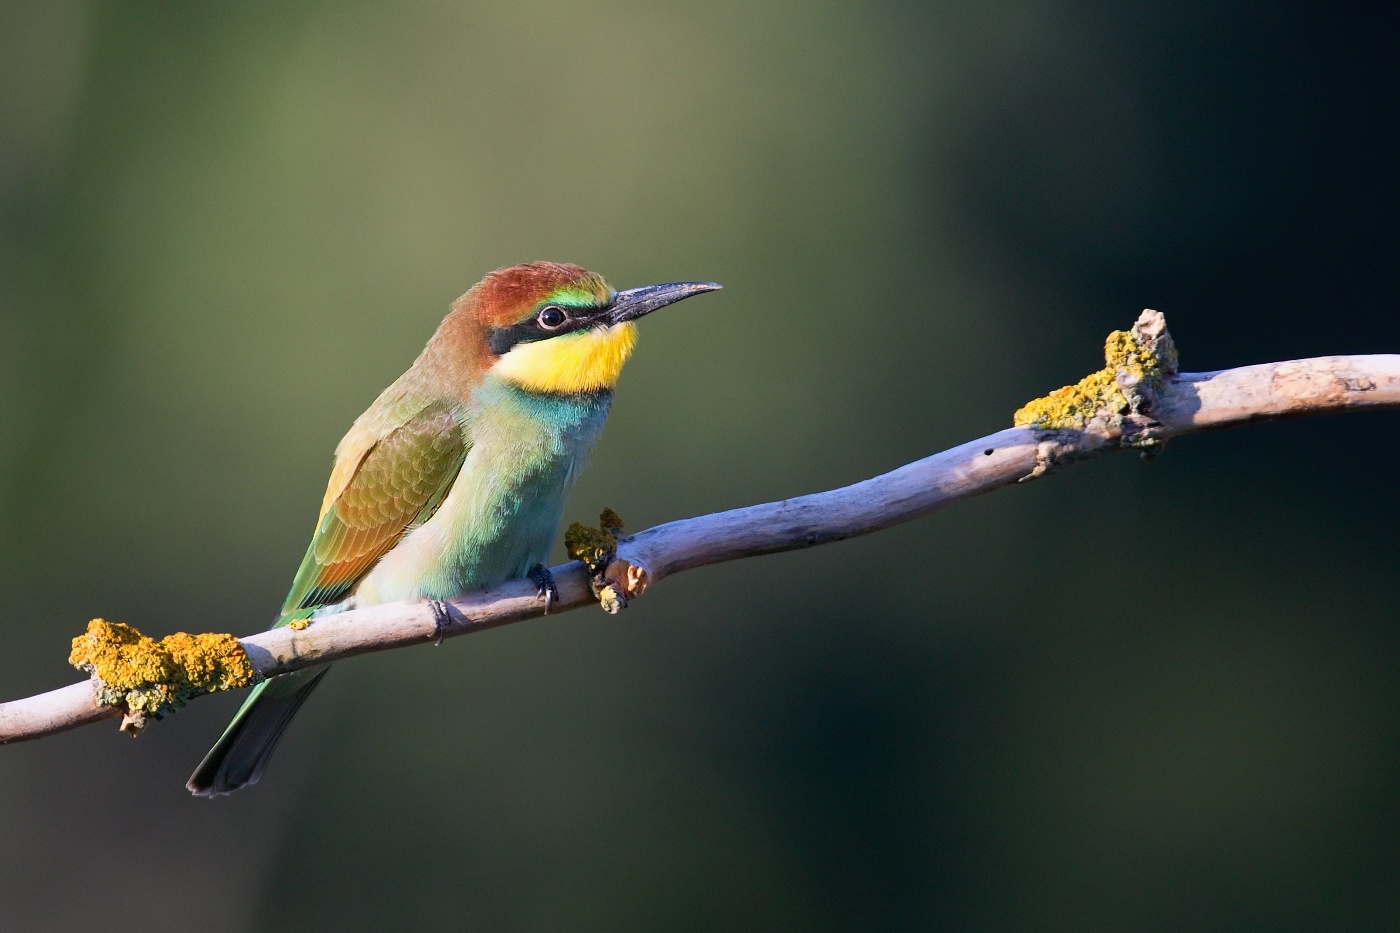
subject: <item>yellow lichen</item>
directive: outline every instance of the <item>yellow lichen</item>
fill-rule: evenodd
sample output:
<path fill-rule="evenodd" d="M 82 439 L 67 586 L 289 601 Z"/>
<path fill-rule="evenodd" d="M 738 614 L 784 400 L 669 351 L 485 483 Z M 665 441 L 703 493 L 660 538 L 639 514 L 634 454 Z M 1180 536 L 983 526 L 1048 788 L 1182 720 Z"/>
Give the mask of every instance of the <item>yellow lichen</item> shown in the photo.
<path fill-rule="evenodd" d="M 131 714 L 138 730 L 145 718 L 159 718 L 182 707 L 189 699 L 203 694 L 249 686 L 261 679 L 238 640 L 233 635 L 177 633 L 156 641 L 128 625 L 98 619 L 91 620 L 85 633 L 73 640 L 69 663 L 93 676 L 98 701 L 104 705 L 121 707 Z"/>
<path fill-rule="evenodd" d="M 600 516 L 600 528 L 591 528 L 578 523 L 572 523 L 565 533 L 565 547 L 569 556 L 584 563 L 588 570 L 590 590 L 607 613 L 614 614 L 625 608 L 629 599 L 641 595 L 650 581 L 645 569 L 617 558 L 617 539 L 624 527 L 622 519 L 612 509 L 604 509 Z"/>
<path fill-rule="evenodd" d="M 583 562 L 588 568 L 591 575 L 601 574 L 616 555 L 617 535 L 622 531 L 623 521 L 612 509 L 604 509 L 600 516 L 600 528 L 591 528 L 578 523 L 572 523 L 566 531 L 564 541 L 567 554 L 570 558 Z"/>
<path fill-rule="evenodd" d="M 295 619 L 287 623 L 286 627 L 296 631 L 300 631 L 304 630 L 310 626 L 311 622 L 310 618 L 301 618 L 299 619 Z"/>
<path fill-rule="evenodd" d="M 596 587 L 595 595 L 602 609 L 609 614 L 616 614 L 626 607 L 627 603 L 626 597 L 614 582 L 609 580 L 604 580 L 601 586 Z"/>
<path fill-rule="evenodd" d="M 1155 384 L 1175 370 L 1175 355 L 1168 339 L 1147 345 L 1133 331 L 1114 331 L 1108 337 L 1105 346 L 1106 368 L 1089 375 L 1074 385 L 1061 388 L 1028 403 L 1014 414 L 1014 425 L 1046 429 L 1083 428 L 1096 414 L 1121 415 L 1131 410 L 1133 404 L 1123 390 L 1120 374 L 1128 384 Z"/>

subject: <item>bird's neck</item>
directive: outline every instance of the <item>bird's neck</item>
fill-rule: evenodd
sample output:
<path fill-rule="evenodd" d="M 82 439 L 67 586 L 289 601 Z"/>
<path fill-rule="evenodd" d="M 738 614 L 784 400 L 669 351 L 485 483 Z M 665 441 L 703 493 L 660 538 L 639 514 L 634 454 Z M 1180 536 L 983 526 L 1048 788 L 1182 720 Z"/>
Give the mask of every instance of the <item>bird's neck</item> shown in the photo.
<path fill-rule="evenodd" d="M 409 389 L 431 388 L 433 396 L 454 398 L 465 403 L 470 400 L 488 365 L 489 353 L 483 333 L 468 309 L 456 306 L 441 323 L 403 379 L 413 384 Z"/>
<path fill-rule="evenodd" d="M 610 389 L 565 394 L 527 390 L 489 371 L 477 388 L 472 408 L 477 414 L 494 409 L 506 410 L 528 417 L 532 422 L 565 431 L 572 431 L 578 424 L 606 417 L 615 393 Z"/>

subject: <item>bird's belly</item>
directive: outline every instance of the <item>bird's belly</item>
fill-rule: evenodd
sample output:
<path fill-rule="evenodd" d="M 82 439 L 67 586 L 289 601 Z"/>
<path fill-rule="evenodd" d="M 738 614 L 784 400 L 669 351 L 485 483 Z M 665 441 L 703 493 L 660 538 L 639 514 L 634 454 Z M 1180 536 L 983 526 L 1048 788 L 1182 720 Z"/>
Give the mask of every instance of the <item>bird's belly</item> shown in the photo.
<path fill-rule="evenodd" d="M 570 491 L 606 415 L 605 405 L 597 414 L 545 432 L 533 417 L 520 424 L 498 415 L 493 423 L 475 427 L 472 447 L 447 497 L 429 521 L 407 533 L 362 579 L 352 594 L 355 606 L 425 598 L 449 598 L 524 576 L 534 564 L 546 562 Z"/>
<path fill-rule="evenodd" d="M 567 468 L 535 476 L 513 488 L 502 489 L 499 478 L 481 476 L 466 468 L 439 511 L 425 524 L 409 532 L 361 581 L 353 593 L 356 606 L 423 598 L 451 598 L 470 590 L 492 586 L 523 575 L 536 563 L 546 562 L 568 493 Z"/>

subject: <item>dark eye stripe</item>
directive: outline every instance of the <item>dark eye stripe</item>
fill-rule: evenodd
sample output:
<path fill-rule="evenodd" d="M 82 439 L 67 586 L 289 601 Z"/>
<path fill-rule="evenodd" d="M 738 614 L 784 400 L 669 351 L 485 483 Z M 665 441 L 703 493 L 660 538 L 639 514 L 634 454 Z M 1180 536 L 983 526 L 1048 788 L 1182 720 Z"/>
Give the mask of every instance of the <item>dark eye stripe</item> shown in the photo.
<path fill-rule="evenodd" d="M 539 331 L 532 319 L 529 323 L 515 325 L 508 328 L 496 328 L 491 330 L 488 337 L 488 346 L 493 355 L 500 356 L 507 352 L 517 344 L 543 339 L 554 334 L 545 334 Z"/>
<path fill-rule="evenodd" d="M 592 316 L 607 306 L 570 308 L 554 305 L 539 309 L 536 315 L 523 322 L 509 327 L 491 329 L 488 335 L 488 347 L 494 356 L 502 355 L 518 344 L 537 341 L 567 334 L 592 326 Z M 552 307 L 565 315 L 565 320 L 561 326 L 550 328 L 541 325 L 539 318 Z"/>

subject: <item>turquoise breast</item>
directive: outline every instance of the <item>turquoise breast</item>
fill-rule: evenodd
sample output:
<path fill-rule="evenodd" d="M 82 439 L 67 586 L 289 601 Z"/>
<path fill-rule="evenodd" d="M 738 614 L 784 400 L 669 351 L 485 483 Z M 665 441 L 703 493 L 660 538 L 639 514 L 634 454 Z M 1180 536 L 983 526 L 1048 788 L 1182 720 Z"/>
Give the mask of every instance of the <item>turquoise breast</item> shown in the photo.
<path fill-rule="evenodd" d="M 486 381 L 487 400 L 472 407 L 482 414 L 469 425 L 473 443 L 458 483 L 471 490 L 471 517 L 460 526 L 460 537 L 451 562 L 454 581 L 469 588 L 484 587 L 524 575 L 534 564 L 546 562 L 568 497 L 604 425 L 612 399 L 611 391 L 572 396 L 556 396 L 531 393 L 495 380 Z"/>

